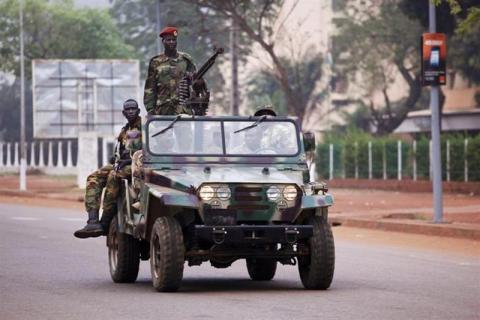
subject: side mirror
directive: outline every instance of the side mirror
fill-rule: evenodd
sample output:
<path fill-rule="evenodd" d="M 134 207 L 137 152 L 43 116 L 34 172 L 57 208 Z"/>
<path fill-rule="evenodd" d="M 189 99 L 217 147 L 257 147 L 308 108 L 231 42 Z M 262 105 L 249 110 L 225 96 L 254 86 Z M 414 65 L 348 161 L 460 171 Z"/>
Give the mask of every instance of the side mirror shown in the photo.
<path fill-rule="evenodd" d="M 303 139 L 304 149 L 306 153 L 313 152 L 315 151 L 315 136 L 313 132 L 306 132 L 304 133 L 303 134 Z"/>

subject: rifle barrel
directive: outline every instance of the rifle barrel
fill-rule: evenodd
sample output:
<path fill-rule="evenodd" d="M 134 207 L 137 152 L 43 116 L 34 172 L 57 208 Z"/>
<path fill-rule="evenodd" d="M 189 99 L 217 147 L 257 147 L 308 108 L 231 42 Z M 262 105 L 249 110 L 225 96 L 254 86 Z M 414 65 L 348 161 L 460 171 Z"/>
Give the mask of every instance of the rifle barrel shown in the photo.
<path fill-rule="evenodd" d="M 221 53 L 223 53 L 223 49 L 221 48 L 217 50 L 214 55 L 209 58 L 200 68 L 194 75 L 193 78 L 194 81 L 199 79 L 203 77 L 206 73 L 212 66 L 215 62 L 217 56 Z"/>

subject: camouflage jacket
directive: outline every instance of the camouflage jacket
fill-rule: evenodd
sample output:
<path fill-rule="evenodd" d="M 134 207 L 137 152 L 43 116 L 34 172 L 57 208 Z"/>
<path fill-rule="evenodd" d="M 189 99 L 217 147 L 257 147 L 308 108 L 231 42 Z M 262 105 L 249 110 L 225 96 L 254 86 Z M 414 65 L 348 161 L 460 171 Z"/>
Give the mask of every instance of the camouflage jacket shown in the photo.
<path fill-rule="evenodd" d="M 120 145 L 119 150 L 120 156 L 125 153 L 125 151 L 132 155 L 136 151 L 142 149 L 142 138 L 141 133 L 142 127 L 141 118 L 139 115 L 131 128 L 128 123 L 123 127 L 117 139 Z"/>
<path fill-rule="evenodd" d="M 187 54 L 179 51 L 177 58 L 170 58 L 164 54 L 153 57 L 150 61 L 149 65 L 147 78 L 145 82 L 144 95 L 144 104 L 148 114 L 159 115 L 171 115 L 183 113 L 190 114 L 192 111 L 182 108 L 179 104 L 177 89 L 180 80 L 184 77 L 187 72 L 195 72 L 196 68 L 191 57 Z"/>

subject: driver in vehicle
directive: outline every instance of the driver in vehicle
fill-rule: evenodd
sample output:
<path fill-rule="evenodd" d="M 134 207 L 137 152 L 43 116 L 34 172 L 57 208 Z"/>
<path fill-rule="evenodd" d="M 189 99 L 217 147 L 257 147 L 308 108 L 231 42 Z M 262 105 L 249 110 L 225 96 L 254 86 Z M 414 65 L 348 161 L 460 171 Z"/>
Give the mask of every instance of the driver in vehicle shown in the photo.
<path fill-rule="evenodd" d="M 265 148 L 264 145 L 265 139 L 268 139 L 270 135 L 267 133 L 270 131 L 261 126 L 261 124 L 258 126 L 244 131 L 243 136 L 243 142 L 239 145 L 231 149 L 229 153 L 234 154 L 275 154 L 279 152 L 270 148 Z M 269 105 L 260 106 L 256 111 L 253 116 L 256 117 L 260 117 L 264 116 L 269 117 L 276 117 L 277 115 L 273 108 L 273 106 Z"/>
<path fill-rule="evenodd" d="M 244 131 L 243 136 L 242 143 L 239 145 L 231 149 L 228 153 L 233 154 L 240 154 L 238 155 L 248 154 L 252 155 L 257 154 L 276 154 L 273 150 L 264 148 L 263 144 L 265 129 L 259 126 L 259 127 L 252 128 Z"/>

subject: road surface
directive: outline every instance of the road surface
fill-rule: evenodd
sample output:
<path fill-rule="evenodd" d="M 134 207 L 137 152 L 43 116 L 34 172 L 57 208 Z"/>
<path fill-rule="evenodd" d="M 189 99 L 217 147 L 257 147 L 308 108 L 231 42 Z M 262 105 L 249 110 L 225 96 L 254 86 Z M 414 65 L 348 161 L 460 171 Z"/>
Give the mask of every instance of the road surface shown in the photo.
<path fill-rule="evenodd" d="M 456 319 L 480 319 L 480 260 L 478 254 L 455 254 L 451 249 L 443 252 L 428 250 L 414 246 L 397 246 L 388 241 L 377 240 L 363 241 L 362 237 L 343 227 L 335 228 L 336 242 L 336 268 L 333 284 L 328 291 L 305 291 L 301 284 L 296 267 L 279 266 L 275 279 L 269 283 L 249 281 L 244 261 L 237 261 L 230 269 L 213 269 L 208 263 L 198 267 L 186 267 L 181 291 L 174 293 L 156 293 L 151 286 L 148 262 L 142 262 L 138 281 L 133 284 L 114 284 L 110 279 L 104 238 L 81 240 L 73 237 L 72 232 L 84 224 L 85 214 L 76 209 L 49 208 L 0 203 L 0 319 L 199 319 Z M 455 241 L 448 238 L 437 238 L 446 242 Z M 383 233 L 386 238 L 394 233 Z M 403 237 L 419 237 L 413 235 Z"/>

